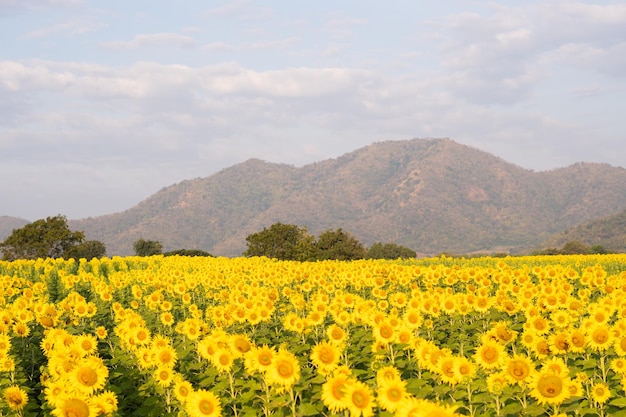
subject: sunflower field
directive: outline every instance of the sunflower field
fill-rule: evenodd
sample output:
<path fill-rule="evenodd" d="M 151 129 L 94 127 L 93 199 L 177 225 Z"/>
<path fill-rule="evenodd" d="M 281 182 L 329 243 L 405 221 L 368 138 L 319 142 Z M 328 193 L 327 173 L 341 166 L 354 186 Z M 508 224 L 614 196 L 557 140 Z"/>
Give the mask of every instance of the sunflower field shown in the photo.
<path fill-rule="evenodd" d="M 418 260 L 291 262 L 263 258 L 151 257 L 118 257 L 79 261 L 59 259 L 0 262 L 0 415 L 76 417 L 115 416 L 450 416 L 457 415 L 480 416 L 626 416 L 626 254 L 455 259 L 443 257 Z"/>

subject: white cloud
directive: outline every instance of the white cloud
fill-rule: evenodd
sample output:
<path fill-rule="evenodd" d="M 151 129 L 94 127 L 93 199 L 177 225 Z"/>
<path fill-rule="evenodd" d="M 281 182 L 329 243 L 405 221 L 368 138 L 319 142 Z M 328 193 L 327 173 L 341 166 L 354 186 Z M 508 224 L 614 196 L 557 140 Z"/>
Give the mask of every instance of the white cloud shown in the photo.
<path fill-rule="evenodd" d="M 595 5 L 568 1 L 552 1 L 511 7 L 496 5 L 491 7 L 491 15 L 467 12 L 449 16 L 441 21 L 437 38 L 441 39 L 441 52 L 443 68 L 450 76 L 452 91 L 472 102 L 483 104 L 512 104 L 526 101 L 542 82 L 549 77 L 559 77 L 554 71 L 555 66 L 565 64 L 571 68 L 575 67 L 620 76 L 626 74 L 625 42 L 626 34 L 626 4 Z"/>
<path fill-rule="evenodd" d="M 100 46 L 113 49 L 131 50 L 149 47 L 174 47 L 179 48 L 192 47 L 196 45 L 196 41 L 193 37 L 176 33 L 163 32 L 165 33 L 137 34 L 131 41 L 114 41 L 102 42 Z"/>

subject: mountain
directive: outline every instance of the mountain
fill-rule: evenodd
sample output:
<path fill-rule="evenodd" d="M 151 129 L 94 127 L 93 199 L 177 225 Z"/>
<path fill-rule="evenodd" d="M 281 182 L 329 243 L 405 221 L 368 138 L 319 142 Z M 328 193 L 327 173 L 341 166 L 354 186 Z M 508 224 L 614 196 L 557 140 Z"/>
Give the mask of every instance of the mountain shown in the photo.
<path fill-rule="evenodd" d="M 620 211 L 620 213 L 591 221 L 568 229 L 551 237 L 541 244 L 540 248 L 561 248 L 565 243 L 573 241 L 578 241 L 590 246 L 599 245 L 609 250 L 617 252 L 626 252 L 626 210 Z"/>
<path fill-rule="evenodd" d="M 3 241 L 12 233 L 14 229 L 19 229 L 31 222 L 27 220 L 15 217 L 7 216 L 0 216 L 0 241 Z"/>
<path fill-rule="evenodd" d="M 554 234 L 576 225 L 616 213 L 626 207 L 626 169 L 603 164 L 581 163 L 549 171 L 535 172 L 507 162 L 486 152 L 445 139 L 414 139 L 403 141 L 378 142 L 336 158 L 297 167 L 252 159 L 220 171 L 208 177 L 188 180 L 166 187 L 126 211 L 98 217 L 69 221 L 71 229 L 84 231 L 87 239 L 104 241 L 109 256 L 133 254 L 132 243 L 141 238 L 161 241 L 165 251 L 184 248 L 205 250 L 215 255 L 238 256 L 246 249 L 245 237 L 277 222 L 306 226 L 314 236 L 328 229 L 343 228 L 368 246 L 377 241 L 397 243 L 423 253 L 435 254 L 443 252 L 466 253 L 477 251 L 517 252 L 534 247 Z"/>

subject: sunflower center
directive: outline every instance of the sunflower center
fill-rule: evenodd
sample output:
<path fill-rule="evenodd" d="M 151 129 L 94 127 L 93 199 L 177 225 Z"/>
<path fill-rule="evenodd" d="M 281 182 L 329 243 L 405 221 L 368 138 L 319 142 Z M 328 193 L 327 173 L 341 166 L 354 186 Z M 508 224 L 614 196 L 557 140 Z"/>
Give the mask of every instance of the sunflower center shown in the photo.
<path fill-rule="evenodd" d="M 389 400 L 395 402 L 402 400 L 403 396 L 401 390 L 396 387 L 391 387 L 391 388 L 387 390 L 386 395 Z"/>
<path fill-rule="evenodd" d="M 284 361 L 277 366 L 277 371 L 280 376 L 284 378 L 288 378 L 294 375 L 294 369 L 292 364 L 288 362 Z"/>
<path fill-rule="evenodd" d="M 78 373 L 78 380 L 79 380 L 81 384 L 91 387 L 92 386 L 97 382 L 98 378 L 96 371 L 90 368 L 81 368 Z"/>
<path fill-rule="evenodd" d="M 557 376 L 552 375 L 548 375 L 540 379 L 537 387 L 539 392 L 545 397 L 549 398 L 553 398 L 557 396 L 562 392 L 563 388 L 563 382 L 561 378 Z"/>
<path fill-rule="evenodd" d="M 357 408 L 361 409 L 366 408 L 369 403 L 369 397 L 366 393 L 359 390 L 355 391 L 354 391 L 351 397 L 352 398 L 352 402 Z"/>
<path fill-rule="evenodd" d="M 596 343 L 601 344 L 606 343 L 609 338 L 608 336 L 608 332 L 604 329 L 598 329 L 600 330 L 596 330 L 593 334 L 593 338 Z"/>
<path fill-rule="evenodd" d="M 268 366 L 270 365 L 272 360 L 272 356 L 270 354 L 266 353 L 260 353 L 258 359 L 259 363 L 264 366 Z"/>
<path fill-rule="evenodd" d="M 333 362 L 334 358 L 334 354 L 332 350 L 328 349 L 324 349 L 320 351 L 319 357 L 320 361 L 325 364 L 330 364 Z"/>
<path fill-rule="evenodd" d="M 498 358 L 498 350 L 493 347 L 489 346 L 484 349 L 482 356 L 484 360 L 488 363 L 492 363 L 496 361 Z"/>
<path fill-rule="evenodd" d="M 89 407 L 83 400 L 76 398 L 72 398 L 65 401 L 63 408 L 63 417 L 88 417 L 90 413 Z"/>
<path fill-rule="evenodd" d="M 204 399 L 203 399 L 199 402 L 198 407 L 201 413 L 205 415 L 209 415 L 213 413 L 214 409 L 214 406 L 212 402 L 208 400 Z"/>

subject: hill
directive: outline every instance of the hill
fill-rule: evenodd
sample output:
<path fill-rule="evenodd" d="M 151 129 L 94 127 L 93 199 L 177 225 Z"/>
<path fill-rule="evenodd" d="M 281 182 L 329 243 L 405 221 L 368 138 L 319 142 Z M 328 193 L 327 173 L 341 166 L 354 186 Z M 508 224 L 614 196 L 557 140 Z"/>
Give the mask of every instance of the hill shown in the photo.
<path fill-rule="evenodd" d="M 132 254 L 132 243 L 140 238 L 160 241 L 165 251 L 184 248 L 205 250 L 215 255 L 238 256 L 246 249 L 245 237 L 276 222 L 303 225 L 315 236 L 327 229 L 344 228 L 368 246 L 377 241 L 396 243 L 426 254 L 446 252 L 465 253 L 479 251 L 516 252 L 532 249 L 553 235 L 576 225 L 613 214 L 626 208 L 626 169 L 603 164 L 581 163 L 549 171 L 537 172 L 522 168 L 485 152 L 445 139 L 415 139 L 403 141 L 378 142 L 336 158 L 297 167 L 252 159 L 220 171 L 208 177 L 187 180 L 164 188 L 128 210 L 104 216 L 68 221 L 72 230 L 83 230 L 87 238 L 105 242 L 108 256 Z"/>
<path fill-rule="evenodd" d="M 561 248 L 565 243 L 573 241 L 579 241 L 589 246 L 598 245 L 602 246 L 608 250 L 618 252 L 626 252 L 626 210 L 617 214 L 594 220 L 568 229 L 551 237 L 540 245 L 541 248 Z"/>
<path fill-rule="evenodd" d="M 14 229 L 18 229 L 24 226 L 30 222 L 24 219 L 8 216 L 0 216 L 0 241 L 2 241 L 12 233 Z"/>

